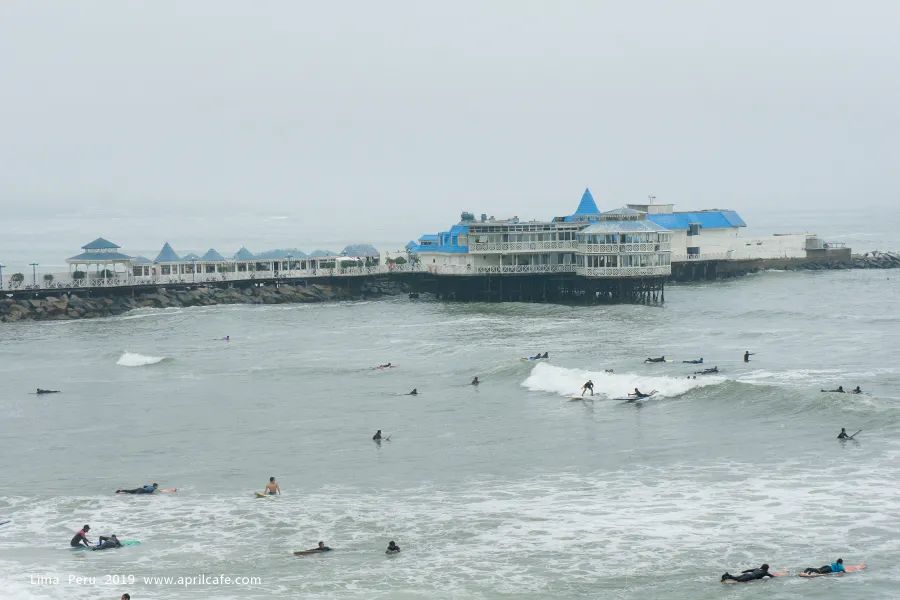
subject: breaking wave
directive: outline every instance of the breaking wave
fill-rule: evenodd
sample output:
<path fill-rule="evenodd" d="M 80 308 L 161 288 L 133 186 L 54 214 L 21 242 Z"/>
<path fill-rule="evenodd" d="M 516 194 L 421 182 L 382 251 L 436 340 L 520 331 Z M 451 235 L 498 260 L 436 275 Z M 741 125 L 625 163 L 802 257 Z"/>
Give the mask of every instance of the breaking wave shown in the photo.
<path fill-rule="evenodd" d="M 682 395 L 691 390 L 719 384 L 727 380 L 721 376 L 704 376 L 692 379 L 663 376 L 640 375 L 629 373 L 609 373 L 577 369 L 570 369 L 542 363 L 536 365 L 529 376 L 521 385 L 529 390 L 555 393 L 566 397 L 579 393 L 584 382 L 589 379 L 594 382 L 594 392 L 608 398 L 624 397 L 636 387 L 644 391 L 657 390 L 659 397 L 673 397 Z"/>
<path fill-rule="evenodd" d="M 116 364 L 120 366 L 131 367 L 135 367 L 151 365 L 159 363 L 165 360 L 167 357 L 147 356 L 141 354 L 125 351 L 119 358 Z"/>

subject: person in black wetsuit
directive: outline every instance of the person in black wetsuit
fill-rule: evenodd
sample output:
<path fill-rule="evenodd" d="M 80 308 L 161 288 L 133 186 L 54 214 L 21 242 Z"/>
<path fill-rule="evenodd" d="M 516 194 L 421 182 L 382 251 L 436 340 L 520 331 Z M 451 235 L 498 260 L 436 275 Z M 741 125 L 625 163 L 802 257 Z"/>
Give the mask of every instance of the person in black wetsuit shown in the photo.
<path fill-rule="evenodd" d="M 120 548 L 122 545 L 115 534 L 108 537 L 104 536 L 99 536 L 97 546 L 94 547 L 93 550 L 103 550 L 115 548 Z"/>
<path fill-rule="evenodd" d="M 412 396 L 418 395 L 417 389 L 415 388 L 410 392 L 405 395 L 414 395 Z"/>
<path fill-rule="evenodd" d="M 154 483 L 150 485 L 145 485 L 141 487 L 132 489 L 122 489 L 116 490 L 116 493 L 139 494 L 151 494 L 155 492 L 158 488 L 158 483 Z"/>
<path fill-rule="evenodd" d="M 476 376 L 475 376 L 470 385 L 477 386 L 480 384 L 479 378 Z"/>
<path fill-rule="evenodd" d="M 717 366 L 715 366 L 711 368 L 704 369 L 701 371 L 694 372 L 695 376 L 697 374 L 714 374 L 719 372 Z"/>
<path fill-rule="evenodd" d="M 850 437 L 846 432 L 845 428 L 841 427 L 841 431 L 837 437 L 837 439 L 849 439 Z"/>
<path fill-rule="evenodd" d="M 634 392 L 627 394 L 631 397 L 640 398 L 644 398 L 649 397 L 650 394 L 646 394 L 641 392 L 638 388 L 634 388 Z"/>
<path fill-rule="evenodd" d="M 372 439 L 375 441 L 381 441 L 382 439 L 382 430 L 378 429 L 380 430 L 377 430 Z"/>
<path fill-rule="evenodd" d="M 743 358 L 744 362 L 750 362 L 750 358 L 748 358 L 756 353 L 750 353 L 749 351 L 745 351 Z"/>
<path fill-rule="evenodd" d="M 548 352 L 544 352 L 541 358 L 546 359 L 550 358 L 549 357 Z"/>
<path fill-rule="evenodd" d="M 858 386 L 852 390 L 851 393 L 857 394 L 861 394 L 862 392 L 860 386 Z"/>
<path fill-rule="evenodd" d="M 401 550 L 399 546 L 392 540 L 393 541 L 390 541 L 387 548 L 385 552 L 387 554 L 395 554 L 400 552 Z"/>
<path fill-rule="evenodd" d="M 838 388 L 831 390 L 821 389 L 821 392 L 834 393 L 845 393 L 845 391 L 842 386 L 838 386 Z"/>
<path fill-rule="evenodd" d="M 82 529 L 77 532 L 73 537 L 70 542 L 70 547 L 78 547 L 82 545 L 86 547 L 91 547 L 91 544 L 87 537 L 87 534 L 90 530 L 90 525 L 85 524 Z"/>
<path fill-rule="evenodd" d="M 767 577 L 774 577 L 776 576 L 769 572 L 769 564 L 762 564 L 760 568 L 742 571 L 741 575 L 737 576 L 736 577 L 727 572 L 721 576 L 721 581 L 732 580 L 738 582 L 746 582 Z"/>
<path fill-rule="evenodd" d="M 661 363 L 665 362 L 665 356 L 660 356 L 662 357 L 654 358 L 648 358 L 643 362 L 648 363 Z"/>
<path fill-rule="evenodd" d="M 586 391 L 590 391 L 592 396 L 594 395 L 593 386 L 594 386 L 593 381 L 589 380 L 582 386 L 581 396 L 585 396 L 584 395 Z"/>
<path fill-rule="evenodd" d="M 687 364 L 702 364 L 703 362 L 703 358 L 701 357 L 702 358 L 691 360 L 686 360 L 682 361 L 682 363 Z"/>
<path fill-rule="evenodd" d="M 36 394 L 41 395 L 46 394 L 59 393 L 59 391 L 57 390 L 53 390 L 37 388 L 36 390 Z"/>

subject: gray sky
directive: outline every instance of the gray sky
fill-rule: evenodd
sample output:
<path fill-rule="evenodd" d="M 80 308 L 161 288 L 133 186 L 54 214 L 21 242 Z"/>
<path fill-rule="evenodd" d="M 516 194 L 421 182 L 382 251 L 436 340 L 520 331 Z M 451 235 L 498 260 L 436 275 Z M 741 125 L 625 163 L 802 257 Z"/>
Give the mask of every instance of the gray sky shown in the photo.
<path fill-rule="evenodd" d="M 897 134 L 900 123 L 900 2 L 775 2 L 529 2 L 329 2 L 123 1 L 40 2 L 7 0 L 0 4 L 0 203 L 7 215 L 77 214 L 97 224 L 93 231 L 115 238 L 109 216 L 172 218 L 223 214 L 287 217 L 299 237 L 323 228 L 340 229 L 344 240 L 406 239 L 450 225 L 462 209 L 505 216 L 547 217 L 572 211 L 587 184 L 604 210 L 651 194 L 682 208 L 732 207 L 745 213 L 782 207 L 896 206 L 900 181 Z M 231 237 L 240 232 L 241 219 L 226 219 L 221 225 Z M 204 247 L 203 219 L 193 247 Z M 161 243 L 167 232 L 148 232 Z M 304 245 L 290 238 L 283 245 Z"/>

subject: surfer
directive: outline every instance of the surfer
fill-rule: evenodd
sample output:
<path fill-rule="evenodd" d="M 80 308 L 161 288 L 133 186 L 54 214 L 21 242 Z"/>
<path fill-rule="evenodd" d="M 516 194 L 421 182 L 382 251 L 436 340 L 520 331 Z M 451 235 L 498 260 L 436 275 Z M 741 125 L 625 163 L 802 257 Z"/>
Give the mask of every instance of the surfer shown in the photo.
<path fill-rule="evenodd" d="M 382 364 L 377 366 L 376 369 L 383 369 L 392 368 L 393 366 L 391 362 L 387 362 L 389 363 Z"/>
<path fill-rule="evenodd" d="M 837 439 L 841 439 L 841 440 L 850 438 L 849 434 L 847 434 L 845 428 L 841 427 L 841 431 L 837 437 Z"/>
<path fill-rule="evenodd" d="M 831 390 L 822 389 L 820 390 L 821 392 L 832 393 L 845 393 L 845 391 L 842 386 L 838 386 L 838 388 Z"/>
<path fill-rule="evenodd" d="M 542 356 L 540 357 L 543 359 L 549 359 L 549 357 L 548 352 L 544 352 Z"/>
<path fill-rule="evenodd" d="M 480 384 L 479 378 L 476 376 L 475 376 L 470 385 L 477 386 Z"/>
<path fill-rule="evenodd" d="M 709 374 L 719 373 L 717 366 L 712 367 L 714 368 L 708 368 L 701 371 L 694 372 L 695 375 L 700 374 L 702 375 Z"/>
<path fill-rule="evenodd" d="M 331 548 L 325 545 L 323 541 L 319 541 L 316 548 L 300 551 L 295 551 L 294 554 L 299 556 L 309 554 L 326 552 L 332 550 Z"/>
<path fill-rule="evenodd" d="M 158 483 L 154 483 L 152 484 L 148 484 L 141 487 L 136 488 L 132 489 L 117 489 L 115 493 L 140 494 L 151 494 L 155 492 L 158 488 Z"/>
<path fill-rule="evenodd" d="M 280 495 L 281 493 L 280 487 L 276 480 L 277 479 L 273 476 L 269 478 L 269 482 L 265 485 L 264 494 L 269 495 Z"/>
<path fill-rule="evenodd" d="M 90 525 L 85 524 L 82 529 L 77 532 L 73 537 L 70 542 L 70 547 L 78 547 L 82 545 L 86 547 L 91 547 L 91 544 L 87 537 L 87 535 L 90 530 Z"/>
<path fill-rule="evenodd" d="M 750 361 L 750 358 L 748 358 L 756 353 L 750 353 L 749 351 L 745 351 L 744 355 L 743 356 L 743 360 L 745 363 Z"/>
<path fill-rule="evenodd" d="M 592 381 L 593 380 L 588 380 L 583 386 L 581 392 L 581 396 L 584 396 L 585 392 L 589 390 L 591 392 L 591 396 L 595 395 L 594 394 L 594 390 L 593 389 L 594 385 Z"/>
<path fill-rule="evenodd" d="M 627 394 L 631 397 L 640 398 L 645 398 L 650 396 L 650 394 L 646 394 L 641 392 L 638 388 L 634 388 L 634 392 Z"/>
<path fill-rule="evenodd" d="M 806 574 L 818 574 L 841 573 L 846 572 L 842 558 L 838 558 L 836 562 L 817 568 L 807 568 L 802 572 Z"/>
<path fill-rule="evenodd" d="M 401 550 L 399 546 L 392 540 L 393 541 L 390 541 L 387 548 L 385 552 L 387 554 L 395 554 L 400 552 Z"/>
<path fill-rule="evenodd" d="M 230 340 L 230 335 L 226 335 L 223 339 L 223 341 L 229 342 Z"/>
<path fill-rule="evenodd" d="M 721 581 L 732 580 L 738 582 L 746 582 L 767 577 L 774 577 L 776 576 L 769 572 L 769 564 L 762 564 L 760 568 L 742 571 L 741 575 L 736 577 L 727 572 L 721 576 Z"/>
<path fill-rule="evenodd" d="M 59 393 L 59 390 L 53 390 L 37 388 L 35 393 L 39 395 L 46 394 Z"/>
<path fill-rule="evenodd" d="M 665 362 L 665 356 L 660 356 L 662 357 L 654 358 L 648 358 L 643 362 L 648 363 L 660 363 Z"/>
<path fill-rule="evenodd" d="M 121 600 L 131 600 L 130 594 L 126 593 L 123 593 L 120 599 Z"/>
<path fill-rule="evenodd" d="M 682 363 L 687 364 L 703 364 L 703 358 L 701 357 L 702 358 L 691 360 L 686 360 L 682 361 Z"/>
<path fill-rule="evenodd" d="M 381 441 L 382 439 L 382 430 L 378 429 L 380 430 L 377 430 L 373 437 L 373 441 Z"/>
<path fill-rule="evenodd" d="M 860 386 L 857 386 L 850 392 L 856 394 L 861 394 L 862 392 Z"/>
<path fill-rule="evenodd" d="M 115 534 L 108 537 L 104 536 L 99 536 L 98 540 L 98 544 L 92 550 L 102 550 L 116 548 L 120 548 L 122 545 Z"/>
<path fill-rule="evenodd" d="M 405 395 L 411 395 L 413 396 L 418 395 L 417 388 L 415 388 L 410 392 Z"/>

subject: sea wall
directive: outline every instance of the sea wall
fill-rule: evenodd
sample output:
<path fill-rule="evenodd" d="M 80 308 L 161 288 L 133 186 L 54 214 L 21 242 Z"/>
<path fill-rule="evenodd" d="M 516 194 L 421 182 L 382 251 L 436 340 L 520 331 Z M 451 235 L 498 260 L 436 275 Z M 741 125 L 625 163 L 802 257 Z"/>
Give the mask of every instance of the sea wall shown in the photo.
<path fill-rule="evenodd" d="M 351 287 L 325 284 L 301 285 L 282 283 L 277 285 L 255 286 L 242 288 L 232 287 L 157 288 L 129 294 L 104 294 L 102 290 L 95 290 L 90 295 L 74 293 L 41 297 L 0 298 L 0 322 L 11 322 L 27 320 L 65 320 L 114 316 L 139 308 L 158 308 L 204 306 L 223 304 L 264 304 L 307 303 L 349 300 L 405 293 L 406 285 L 396 281 L 370 280 L 357 287 Z"/>

